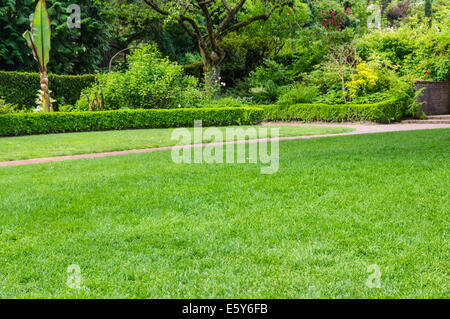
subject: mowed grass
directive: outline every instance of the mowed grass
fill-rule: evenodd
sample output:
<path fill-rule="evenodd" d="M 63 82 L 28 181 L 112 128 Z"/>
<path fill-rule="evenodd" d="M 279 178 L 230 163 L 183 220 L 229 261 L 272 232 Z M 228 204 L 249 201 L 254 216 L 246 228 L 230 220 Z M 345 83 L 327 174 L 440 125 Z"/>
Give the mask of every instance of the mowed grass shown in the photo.
<path fill-rule="evenodd" d="M 450 129 L 334 137 L 310 140 L 280 142 L 280 171 L 273 175 L 261 175 L 259 164 L 173 164 L 170 151 L 26 166 L 0 168 L 0 297 L 113 298 L 437 298 L 449 298 L 449 241 Z M 77 263 L 81 270 L 81 290 L 67 287 L 67 266 Z M 365 285 L 369 277 L 368 266 L 375 264 L 381 269 L 381 289 L 370 289 Z"/>
<path fill-rule="evenodd" d="M 134 130 L 90 132 L 28 136 L 0 138 L 0 161 L 20 160 L 25 159 L 67 155 L 71 155 L 126 150 L 150 148 L 177 145 L 179 141 L 171 139 L 174 129 L 149 129 L 145 130 Z M 330 134 L 349 132 L 353 130 L 348 128 L 312 126 L 293 126 L 285 125 L 280 127 L 279 133 L 281 137 L 290 136 L 298 136 Z M 275 126 L 264 126 L 270 135 L 270 128 L 278 128 Z M 225 127 L 220 127 L 223 133 L 225 138 Z M 258 130 L 263 126 L 253 126 Z M 193 129 L 189 127 L 189 130 L 193 136 Z M 203 143 L 211 142 L 204 138 Z M 248 127 L 244 126 L 239 128 L 247 129 Z M 203 128 L 204 131 L 209 128 Z"/>

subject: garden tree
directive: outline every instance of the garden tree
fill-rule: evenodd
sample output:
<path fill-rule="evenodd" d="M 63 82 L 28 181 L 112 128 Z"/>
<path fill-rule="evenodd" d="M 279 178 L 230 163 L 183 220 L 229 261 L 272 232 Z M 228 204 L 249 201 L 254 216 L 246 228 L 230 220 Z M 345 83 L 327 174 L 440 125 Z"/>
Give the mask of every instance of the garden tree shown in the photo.
<path fill-rule="evenodd" d="M 387 17 L 391 24 L 398 20 L 402 20 L 407 17 L 409 11 L 411 7 L 411 0 L 403 0 L 396 5 L 390 8 L 388 12 Z"/>
<path fill-rule="evenodd" d="M 76 74 L 81 73 L 91 73 L 99 69 L 103 59 L 102 54 L 108 47 L 107 37 L 108 33 L 108 27 L 102 11 L 102 7 L 89 0 L 46 0 L 51 21 L 53 41 L 52 46 L 52 59 L 49 64 L 49 71 L 56 73 Z M 34 71 L 33 58 L 22 35 L 30 26 L 30 16 L 34 10 L 34 3 L 30 0 L 2 0 L 0 4 L 0 69 L 4 70 L 27 71 Z M 81 8 L 81 28 L 69 28 L 67 24 L 68 13 L 66 8 L 71 4 L 78 4 Z"/>
<path fill-rule="evenodd" d="M 172 60 L 185 64 L 185 56 L 190 53 L 197 51 L 195 42 L 191 38 L 176 21 L 164 21 L 159 14 L 153 10 L 141 0 L 91 0 L 95 3 L 103 8 L 105 13 L 109 31 L 108 38 L 110 49 L 104 53 L 107 61 L 119 51 L 124 50 L 127 55 L 130 51 L 124 49 L 137 46 L 142 43 L 152 43 L 156 45 L 161 52 Z"/>
<path fill-rule="evenodd" d="M 242 33 L 254 37 L 263 38 L 270 43 L 273 49 L 271 53 L 276 55 L 289 43 L 292 54 L 295 50 L 295 41 L 291 41 L 297 37 L 297 32 L 306 26 L 311 21 L 311 13 L 307 4 L 300 0 L 293 0 L 288 5 L 274 12 L 268 21 L 261 21 L 253 23 L 242 31 Z M 245 8 L 245 12 L 239 13 L 239 18 L 243 20 L 247 19 L 261 11 L 264 10 L 262 1 L 251 1 Z"/>
<path fill-rule="evenodd" d="M 179 0 L 175 1 L 151 0 L 143 0 L 149 7 L 161 15 L 165 16 L 178 22 L 183 28 L 197 43 L 202 59 L 203 66 L 205 74 L 205 86 L 208 88 L 215 88 L 220 81 L 220 64 L 224 57 L 224 51 L 222 46 L 222 42 L 225 37 L 231 33 L 237 31 L 246 26 L 257 21 L 266 21 L 272 14 L 276 10 L 282 7 L 290 1 L 288 0 L 264 0 L 263 11 L 249 17 L 241 21 L 238 20 L 238 15 L 242 10 L 248 0 Z"/>
<path fill-rule="evenodd" d="M 425 0 L 425 16 L 428 20 L 429 25 L 431 26 L 432 24 L 432 4 L 433 0 Z"/>
<path fill-rule="evenodd" d="M 22 36 L 23 32 L 29 28 L 30 24 L 29 16 L 33 10 L 33 4 L 28 0 L 8 0 L 0 2 L 0 69 L 5 70 L 31 70 L 33 67 L 33 60 L 29 55 L 29 50 Z"/>
<path fill-rule="evenodd" d="M 327 71 L 335 73 L 339 78 L 341 82 L 342 93 L 344 101 L 347 101 L 346 84 L 346 80 L 348 76 L 352 74 L 359 60 L 359 58 L 355 47 L 352 43 L 339 46 L 332 47 L 328 56 L 328 60 L 325 64 L 325 68 Z"/>
<path fill-rule="evenodd" d="M 380 0 L 381 14 L 383 16 L 386 10 L 389 6 L 391 4 L 392 0 Z"/>
<path fill-rule="evenodd" d="M 47 65 L 50 59 L 51 41 L 51 26 L 46 4 L 46 0 L 39 0 L 34 13 L 31 27 L 31 31 L 26 31 L 23 36 L 32 52 L 34 58 L 38 64 L 40 75 L 40 82 L 42 98 L 42 104 L 43 112 L 49 112 L 53 111 L 49 91 L 49 85 L 47 69 Z"/>
<path fill-rule="evenodd" d="M 269 58 L 273 59 L 279 56 L 282 51 L 287 51 L 292 55 L 297 43 L 295 39 L 299 30 L 303 28 L 310 20 L 310 12 L 308 6 L 299 0 L 295 0 L 289 5 L 277 10 L 273 13 L 268 21 L 257 21 L 244 28 L 225 37 L 222 43 L 225 55 L 220 68 L 222 81 L 226 87 L 234 87 L 239 84 L 243 84 L 241 80 L 245 78 L 259 66 L 263 64 L 265 60 Z M 249 1 L 238 15 L 238 21 L 244 21 L 264 10 L 262 1 Z"/>
<path fill-rule="evenodd" d="M 49 68 L 52 72 L 62 74 L 78 74 L 91 73 L 102 69 L 103 55 L 109 48 L 108 38 L 109 36 L 109 27 L 105 19 L 105 15 L 101 6 L 93 5 L 90 0 L 75 0 L 61 1 L 49 0 L 49 13 L 52 20 L 53 41 L 52 54 L 52 62 L 49 63 Z M 66 8 L 71 4 L 76 4 L 80 6 L 81 14 L 80 28 L 70 28 L 67 22 L 70 14 Z"/>

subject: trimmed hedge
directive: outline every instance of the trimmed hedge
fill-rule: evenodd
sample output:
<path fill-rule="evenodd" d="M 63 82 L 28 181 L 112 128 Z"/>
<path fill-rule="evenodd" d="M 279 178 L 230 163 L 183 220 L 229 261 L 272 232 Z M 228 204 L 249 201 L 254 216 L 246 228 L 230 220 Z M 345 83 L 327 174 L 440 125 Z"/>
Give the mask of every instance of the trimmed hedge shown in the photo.
<path fill-rule="evenodd" d="M 302 121 L 309 122 L 316 121 L 339 122 L 370 121 L 384 123 L 400 120 L 404 114 L 403 106 L 395 100 L 389 100 L 372 104 L 341 104 L 337 105 L 317 104 L 298 104 L 290 106 L 283 106 L 275 105 L 263 106 L 265 113 L 265 120 L 270 121 Z"/>
<path fill-rule="evenodd" d="M 0 136 L 12 136 L 32 134 L 40 134 L 72 132 L 132 129 L 188 127 L 193 126 L 195 120 L 202 120 L 204 126 L 252 125 L 261 123 L 264 116 L 263 109 L 254 107 L 242 108 L 204 108 L 174 109 L 126 110 L 95 112 L 80 112 L 66 113 L 62 112 L 50 113 L 24 113 L 0 115 Z"/>
<path fill-rule="evenodd" d="M 36 96 L 40 87 L 40 75 L 37 73 L 14 72 L 0 71 L 0 97 L 3 97 L 7 103 L 16 104 L 21 108 L 26 109 L 30 109 L 35 107 Z M 60 103 L 74 105 L 79 98 L 82 90 L 87 87 L 91 86 L 95 81 L 95 75 L 78 75 L 74 76 L 49 74 L 49 88 L 52 92 L 51 97 Z"/>

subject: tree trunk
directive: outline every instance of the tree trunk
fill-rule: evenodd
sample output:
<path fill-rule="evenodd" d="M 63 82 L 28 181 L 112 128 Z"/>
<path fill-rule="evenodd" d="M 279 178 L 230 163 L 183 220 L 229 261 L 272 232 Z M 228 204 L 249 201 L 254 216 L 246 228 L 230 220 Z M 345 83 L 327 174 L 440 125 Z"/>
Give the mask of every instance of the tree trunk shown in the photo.
<path fill-rule="evenodd" d="M 220 68 L 220 64 L 223 58 L 223 54 L 217 53 L 213 51 L 209 54 L 203 50 L 200 44 L 200 50 L 203 64 L 204 68 L 205 80 L 205 87 L 206 91 L 210 93 L 212 96 L 216 96 L 219 92 L 221 83 Z"/>
<path fill-rule="evenodd" d="M 48 75 L 46 71 L 42 71 L 40 75 L 40 82 L 42 94 L 43 110 L 43 112 L 53 112 L 53 109 L 50 98 L 48 85 L 49 81 L 48 79 Z"/>
<path fill-rule="evenodd" d="M 219 65 L 206 65 L 204 66 L 205 78 L 205 88 L 214 95 L 220 90 L 221 80 L 220 73 L 220 69 Z"/>
<path fill-rule="evenodd" d="M 345 79 L 343 76 L 341 79 L 342 92 L 344 101 L 347 102 L 346 96 L 345 85 Z"/>

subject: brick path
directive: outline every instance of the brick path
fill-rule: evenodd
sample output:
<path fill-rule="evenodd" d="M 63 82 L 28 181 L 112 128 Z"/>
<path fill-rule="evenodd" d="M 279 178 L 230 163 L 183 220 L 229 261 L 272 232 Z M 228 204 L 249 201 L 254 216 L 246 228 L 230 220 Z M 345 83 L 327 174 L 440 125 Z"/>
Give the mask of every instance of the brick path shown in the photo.
<path fill-rule="evenodd" d="M 356 131 L 345 133 L 318 135 L 283 137 L 279 138 L 280 141 L 330 137 L 333 136 L 341 136 L 365 134 L 373 133 L 390 132 L 406 131 L 443 128 L 450 128 L 450 124 L 404 124 L 400 123 L 392 124 L 356 123 L 307 123 L 293 123 L 264 123 L 263 125 L 273 126 L 274 125 L 280 126 L 281 125 L 316 126 L 353 128 Z M 254 140 L 229 142 L 223 142 L 208 144 L 202 144 L 153 148 L 133 150 L 98 153 L 67 156 L 62 156 L 46 158 L 38 158 L 34 159 L 0 162 L 0 167 L 25 165 L 52 162 L 57 162 L 71 160 L 91 158 L 96 158 L 129 154 L 145 153 L 159 151 L 186 148 L 191 148 L 202 147 L 208 145 L 220 145 L 235 144 L 250 143 L 270 140 L 272 139 L 258 139 Z"/>

